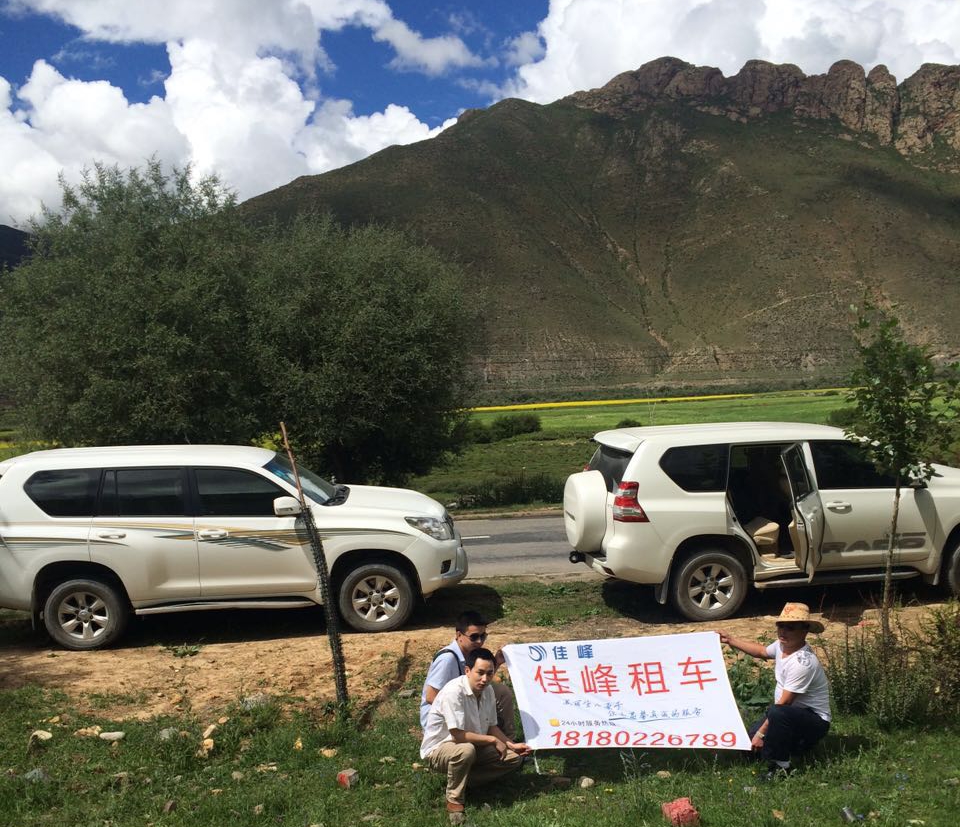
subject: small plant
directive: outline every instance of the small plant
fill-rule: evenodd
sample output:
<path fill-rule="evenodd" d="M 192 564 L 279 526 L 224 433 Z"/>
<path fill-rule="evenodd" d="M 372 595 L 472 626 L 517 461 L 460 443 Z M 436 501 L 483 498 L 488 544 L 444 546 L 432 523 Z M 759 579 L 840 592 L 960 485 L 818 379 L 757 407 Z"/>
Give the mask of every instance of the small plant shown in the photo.
<path fill-rule="evenodd" d="M 754 659 L 739 656 L 727 669 L 731 687 L 739 708 L 748 718 L 757 716 L 772 703 L 775 689 L 775 680 L 772 669 L 763 666 Z"/>
<path fill-rule="evenodd" d="M 163 648 L 175 657 L 180 658 L 192 657 L 198 655 L 202 648 L 202 644 L 188 644 L 184 643 L 179 645 L 166 644 Z"/>
<path fill-rule="evenodd" d="M 616 424 L 615 428 L 638 427 L 642 426 L 641 422 L 635 419 L 631 418 L 626 418 L 621 420 Z"/>

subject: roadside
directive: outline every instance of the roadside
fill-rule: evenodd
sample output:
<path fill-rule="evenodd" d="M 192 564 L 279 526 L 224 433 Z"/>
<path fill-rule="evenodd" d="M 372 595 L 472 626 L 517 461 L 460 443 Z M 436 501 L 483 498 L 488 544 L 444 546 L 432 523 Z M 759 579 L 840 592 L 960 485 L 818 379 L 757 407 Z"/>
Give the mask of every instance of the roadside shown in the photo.
<path fill-rule="evenodd" d="M 0 612 L 0 691 L 35 686 L 65 694 L 76 709 L 119 720 L 187 713 L 214 714 L 249 695 L 263 693 L 281 698 L 296 708 L 316 709 L 334 698 L 329 649 L 320 610 L 206 612 L 145 618 L 135 622 L 120 648 L 88 653 L 53 649 L 47 640 L 29 633 L 29 620 L 24 613 Z M 496 647 L 512 642 L 536 642 L 668 634 L 706 630 L 712 627 L 685 621 L 654 602 L 648 590 L 579 573 L 532 578 L 492 578 L 464 583 L 437 596 L 415 614 L 413 625 L 399 631 L 377 634 L 345 634 L 343 642 L 350 696 L 361 705 L 377 697 L 385 686 L 424 672 L 433 654 L 450 640 L 454 618 L 465 607 L 476 607 L 492 619 L 490 645 Z M 872 597 L 851 589 L 826 591 L 808 589 L 792 593 L 754 595 L 740 617 L 719 624 L 732 634 L 753 638 L 772 629 L 767 615 L 776 614 L 785 599 L 802 599 L 821 609 L 817 616 L 825 625 L 824 640 L 841 639 L 852 627 L 875 622 L 875 610 L 868 607 Z M 928 606 L 938 605 L 939 598 L 925 591 L 901 612 L 901 623 L 912 626 Z"/>

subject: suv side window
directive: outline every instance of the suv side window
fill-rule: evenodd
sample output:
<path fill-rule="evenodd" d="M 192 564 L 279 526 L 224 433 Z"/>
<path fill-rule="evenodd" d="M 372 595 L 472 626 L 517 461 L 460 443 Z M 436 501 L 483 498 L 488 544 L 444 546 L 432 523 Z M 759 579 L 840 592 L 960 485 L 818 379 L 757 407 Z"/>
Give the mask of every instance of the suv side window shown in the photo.
<path fill-rule="evenodd" d="M 714 492 L 726 490 L 726 473 L 728 462 L 729 444 L 712 444 L 674 447 L 665 451 L 659 462 L 661 468 L 673 482 L 685 491 L 694 492 Z"/>
<path fill-rule="evenodd" d="M 606 445 L 600 444 L 595 452 L 588 465 L 588 470 L 599 470 L 602 474 L 608 491 L 615 492 L 623 478 L 628 464 L 633 455 L 629 452 L 614 448 Z"/>
<path fill-rule="evenodd" d="M 274 517 L 273 501 L 287 493 L 255 473 L 238 469 L 212 468 L 196 468 L 195 474 L 198 497 L 198 516 L 265 516 Z"/>
<path fill-rule="evenodd" d="M 187 516 L 183 468 L 175 467 L 108 470 L 105 474 L 99 512 L 103 516 L 133 517 L 150 516 Z"/>
<path fill-rule="evenodd" d="M 101 469 L 65 469 L 35 472 L 24 484 L 24 491 L 32 501 L 48 515 L 54 517 L 92 517 L 94 513 L 97 491 L 100 481 Z"/>
<path fill-rule="evenodd" d="M 894 488 L 895 480 L 890 476 L 879 472 L 859 445 L 847 441 L 811 441 L 811 447 L 819 489 L 851 489 Z"/>

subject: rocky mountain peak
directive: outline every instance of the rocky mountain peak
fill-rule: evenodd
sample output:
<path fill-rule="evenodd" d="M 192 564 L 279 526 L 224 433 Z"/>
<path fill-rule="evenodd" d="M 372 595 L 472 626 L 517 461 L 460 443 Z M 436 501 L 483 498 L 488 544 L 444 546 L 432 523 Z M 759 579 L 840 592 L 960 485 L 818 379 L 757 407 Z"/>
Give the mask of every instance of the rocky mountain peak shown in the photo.
<path fill-rule="evenodd" d="M 947 146 L 960 153 L 960 66 L 926 64 L 900 85 L 883 64 L 873 67 L 868 74 L 856 61 L 839 60 L 824 74 L 807 76 L 795 65 L 749 60 L 737 74 L 727 78 L 715 67 L 695 66 L 674 57 L 663 57 L 621 74 L 599 89 L 576 93 L 564 99 L 578 106 L 621 118 L 645 110 L 659 102 L 684 102 L 700 110 L 740 121 L 785 111 L 801 119 L 836 120 L 849 132 L 895 148 L 905 156 L 931 149 L 939 138 Z M 946 166 L 956 167 L 956 158 Z"/>

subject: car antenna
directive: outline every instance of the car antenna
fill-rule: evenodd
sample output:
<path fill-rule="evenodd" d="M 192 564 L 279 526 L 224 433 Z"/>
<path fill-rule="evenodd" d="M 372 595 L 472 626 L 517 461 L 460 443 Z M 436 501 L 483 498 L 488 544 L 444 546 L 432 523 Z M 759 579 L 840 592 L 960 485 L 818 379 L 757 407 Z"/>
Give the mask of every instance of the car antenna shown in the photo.
<path fill-rule="evenodd" d="M 336 607 L 333 602 L 331 593 L 329 572 L 321 538 L 313 517 L 313 513 L 305 498 L 296 461 L 288 439 L 285 423 L 281 421 L 280 426 L 284 448 L 291 464 L 301 508 L 301 515 L 313 554 L 319 582 L 332 658 L 339 716 L 343 717 L 347 715 L 349 699 L 347 690 L 345 660 L 343 655 L 340 626 Z"/>

